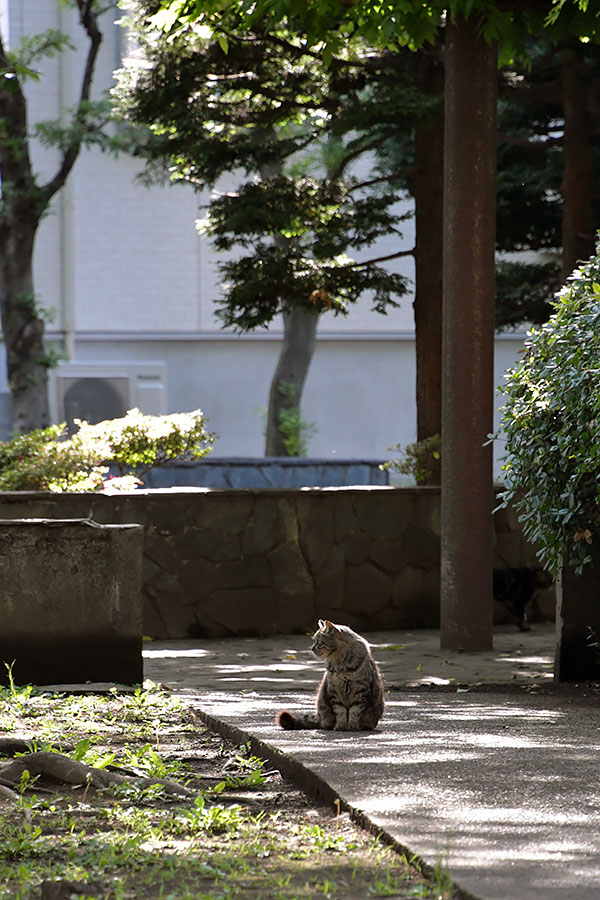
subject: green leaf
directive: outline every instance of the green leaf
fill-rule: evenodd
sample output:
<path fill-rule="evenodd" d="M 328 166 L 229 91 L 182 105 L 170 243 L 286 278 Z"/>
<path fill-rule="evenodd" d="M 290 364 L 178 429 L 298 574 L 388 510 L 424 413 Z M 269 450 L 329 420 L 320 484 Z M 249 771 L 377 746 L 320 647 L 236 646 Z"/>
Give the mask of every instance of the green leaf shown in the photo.
<path fill-rule="evenodd" d="M 87 754 L 90 750 L 90 740 L 86 738 L 79 741 L 76 745 L 74 750 L 71 755 L 73 759 L 77 761 L 81 761 Z"/>

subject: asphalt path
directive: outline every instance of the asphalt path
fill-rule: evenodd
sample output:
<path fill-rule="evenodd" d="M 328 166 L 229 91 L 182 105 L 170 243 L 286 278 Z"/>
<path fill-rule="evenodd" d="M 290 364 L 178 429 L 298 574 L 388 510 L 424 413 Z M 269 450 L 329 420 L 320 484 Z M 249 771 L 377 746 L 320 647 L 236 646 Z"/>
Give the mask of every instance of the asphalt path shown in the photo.
<path fill-rule="evenodd" d="M 324 667 L 310 652 L 310 638 L 303 636 L 147 643 L 144 652 L 146 677 L 169 686 L 193 704 L 210 725 L 239 741 L 253 740 L 255 746 L 316 797 L 331 805 L 337 800 L 368 826 L 379 831 L 432 868 L 442 865 L 465 893 L 482 900 L 598 900 L 600 894 L 600 784 L 597 776 L 600 745 L 600 694 L 591 686 L 563 690 L 552 686 L 553 627 L 538 625 L 526 634 L 505 627 L 495 635 L 495 650 L 479 654 L 451 654 L 440 651 L 437 631 L 375 633 L 367 635 L 386 681 L 386 712 L 376 732 L 360 734 L 314 731 L 286 732 L 274 726 L 274 714 L 281 708 L 310 712 Z"/>

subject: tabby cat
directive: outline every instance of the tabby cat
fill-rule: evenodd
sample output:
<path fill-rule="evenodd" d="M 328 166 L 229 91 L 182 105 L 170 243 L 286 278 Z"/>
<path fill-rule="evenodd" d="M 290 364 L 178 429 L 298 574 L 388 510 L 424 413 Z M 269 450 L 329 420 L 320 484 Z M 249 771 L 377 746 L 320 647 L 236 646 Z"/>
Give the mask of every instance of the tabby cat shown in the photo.
<path fill-rule="evenodd" d="M 319 626 L 313 637 L 312 651 L 317 656 L 326 660 L 326 671 L 317 694 L 317 716 L 295 716 L 287 711 L 280 711 L 275 721 L 286 730 L 319 728 L 340 731 L 358 731 L 375 729 L 382 715 L 384 708 L 384 690 L 382 678 L 365 639 L 346 626 L 334 624 L 327 620 L 319 620 Z"/>

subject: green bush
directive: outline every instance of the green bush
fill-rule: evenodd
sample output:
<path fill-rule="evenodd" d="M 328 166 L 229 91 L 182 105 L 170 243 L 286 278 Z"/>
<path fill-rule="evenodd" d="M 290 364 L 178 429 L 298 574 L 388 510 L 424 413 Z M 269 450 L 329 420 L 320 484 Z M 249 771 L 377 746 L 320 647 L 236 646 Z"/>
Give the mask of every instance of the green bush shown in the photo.
<path fill-rule="evenodd" d="M 143 415 L 138 409 L 132 409 L 122 418 L 105 421 L 94 425 L 75 419 L 79 429 L 68 439 L 65 424 L 20 435 L 0 445 L 0 490 L 35 490 L 66 491 L 99 490 L 109 485 L 114 489 L 133 487 L 150 469 L 174 460 L 189 460 L 202 458 L 211 451 L 216 436 L 206 431 L 206 421 L 201 410 L 162 416 Z M 117 467 L 121 477 L 109 478 L 110 465 Z"/>
<path fill-rule="evenodd" d="M 309 441 L 317 430 L 316 425 L 305 420 L 300 407 L 294 404 L 298 392 L 295 385 L 281 381 L 279 389 L 286 399 L 289 405 L 283 407 L 278 413 L 279 428 L 282 435 L 287 456 L 294 457 L 307 457 Z"/>
<path fill-rule="evenodd" d="M 83 490 L 98 490 L 102 485 L 109 468 L 100 466 L 101 459 L 91 449 L 71 440 L 64 439 L 66 429 L 64 424 L 19 435 L 9 441 L 0 443 L 0 491 L 21 490 L 50 490 L 54 491 Z"/>
<path fill-rule="evenodd" d="M 441 454 L 441 438 L 439 434 L 414 443 L 409 444 L 404 447 L 399 443 L 388 447 L 388 451 L 399 451 L 401 455 L 384 463 L 379 467 L 384 471 L 396 471 L 414 478 L 417 484 L 428 483 L 439 470 Z"/>
<path fill-rule="evenodd" d="M 539 556 L 545 566 L 555 572 L 565 563 L 579 572 L 591 560 L 593 547 L 598 544 L 600 510 L 600 255 L 596 255 L 574 272 L 553 301 L 554 313 L 546 324 L 529 332 L 522 361 L 505 374 L 507 399 L 500 428 L 506 435 L 506 453 L 503 466 L 506 488 L 502 496 L 504 507 L 510 502 L 516 509 L 527 537 L 539 546 Z"/>

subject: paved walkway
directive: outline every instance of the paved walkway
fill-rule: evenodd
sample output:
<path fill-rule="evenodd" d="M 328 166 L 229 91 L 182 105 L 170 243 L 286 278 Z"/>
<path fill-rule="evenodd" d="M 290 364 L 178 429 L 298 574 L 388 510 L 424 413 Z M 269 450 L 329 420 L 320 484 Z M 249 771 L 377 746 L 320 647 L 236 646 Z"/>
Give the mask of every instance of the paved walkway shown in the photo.
<path fill-rule="evenodd" d="M 528 634 L 507 628 L 496 633 L 493 653 L 451 654 L 439 651 L 439 633 L 429 631 L 372 633 L 368 636 L 388 687 L 386 712 L 376 732 L 361 735 L 315 731 L 286 733 L 272 724 L 277 709 L 311 710 L 323 666 L 310 652 L 310 638 L 301 636 L 203 641 L 153 642 L 145 645 L 145 674 L 151 680 L 168 684 L 201 710 L 209 723 L 242 742 L 254 738 L 257 747 L 329 803 L 339 799 L 431 866 L 445 861 L 456 883 L 479 900 L 594 900 L 600 899 L 600 786 L 598 768 L 600 745 L 600 695 L 590 688 L 552 692 L 553 628 L 537 624 Z"/>

